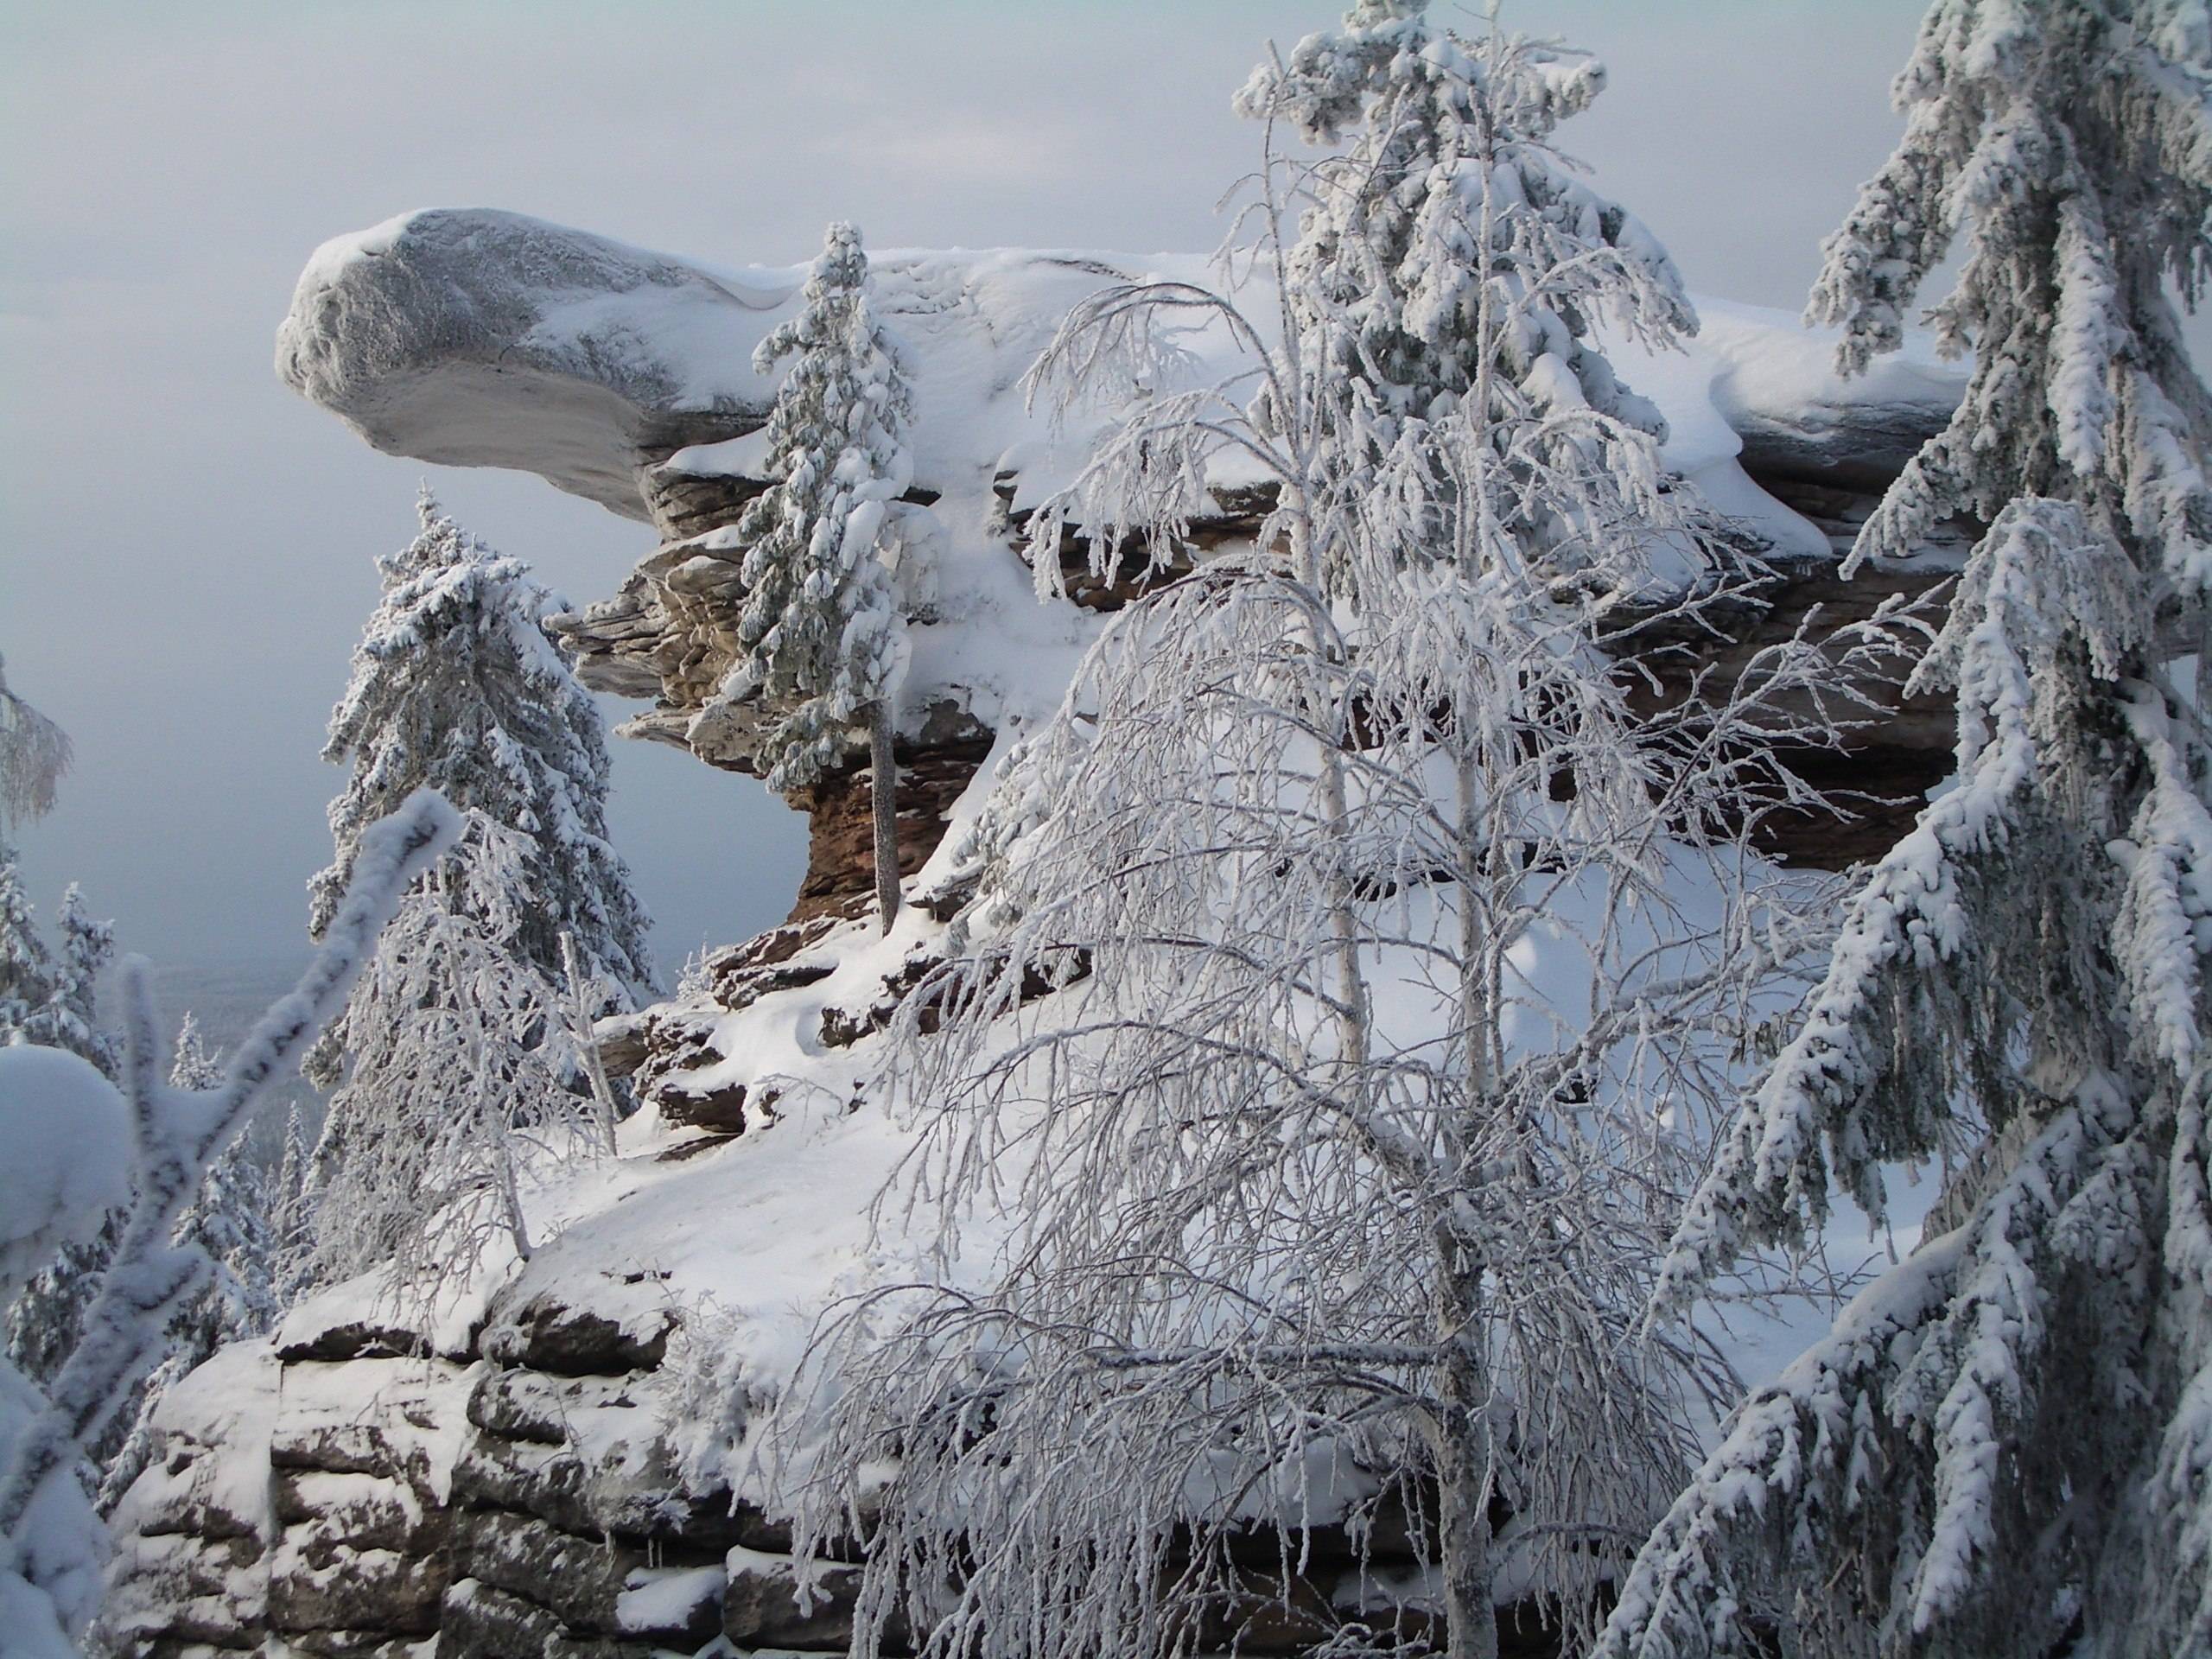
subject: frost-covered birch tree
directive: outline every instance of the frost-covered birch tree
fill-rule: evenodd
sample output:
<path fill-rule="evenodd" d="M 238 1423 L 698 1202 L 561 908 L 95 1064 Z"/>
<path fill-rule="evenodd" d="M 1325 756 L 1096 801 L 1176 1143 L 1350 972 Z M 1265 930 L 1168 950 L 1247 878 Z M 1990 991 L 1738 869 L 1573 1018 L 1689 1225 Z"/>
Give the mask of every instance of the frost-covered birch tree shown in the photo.
<path fill-rule="evenodd" d="M 806 1502 L 802 1548 L 859 1529 L 870 1541 L 855 1651 L 872 1655 L 903 1624 L 942 1655 L 1157 1655 L 1218 1643 L 1224 1608 L 1295 1600 L 1310 1528 L 1402 1503 L 1440 1567 L 1432 1599 L 1455 1656 L 1497 1652 L 1496 1605 L 1525 1593 L 1574 1630 L 1694 1453 L 1694 1423 L 1732 1385 L 1696 1338 L 1638 1340 L 1636 1321 L 1738 1052 L 1808 940 L 1789 885 L 1764 874 L 1748 842 L 1768 810 L 1808 798 L 1770 750 L 1834 733 L 1781 713 L 1782 697 L 1830 685 L 1827 659 L 1799 640 L 1652 719 L 1630 712 L 1628 678 L 1600 650 L 1657 613 L 1690 616 L 1726 579 L 1695 570 L 1702 524 L 1657 474 L 1655 411 L 1618 385 L 1588 337 L 1598 315 L 1662 345 L 1691 322 L 1664 255 L 1550 149 L 1551 129 L 1603 84 L 1587 58 L 1498 35 L 1471 42 L 1428 23 L 1420 4 L 1365 4 L 1254 79 L 1242 105 L 1344 152 L 1264 180 L 1256 254 L 1281 284 L 1280 334 L 1262 331 L 1227 297 L 1177 283 L 1109 289 L 1075 310 L 1036 372 L 1041 391 L 1149 388 L 1082 477 L 1039 513 L 1040 574 L 1068 521 L 1107 556 L 1130 535 L 1173 544 L 1221 454 L 1259 461 L 1280 492 L 1259 548 L 1220 560 L 1116 619 L 1054 720 L 1013 759 L 971 849 L 982 891 L 963 919 L 964 952 L 908 999 L 893 1077 L 924 1129 L 903 1192 L 944 1207 L 927 1285 L 865 1298 L 830 1326 L 812 1361 L 830 1405 L 802 1387 L 785 1442 Z M 1162 390 L 1178 328 L 1217 328 L 1244 346 L 1256 385 Z M 987 1287 L 957 1277 L 979 1211 L 1011 1235 Z M 1387 1624 L 1331 1639 L 1389 1648 L 1418 1630 Z M 1249 1534 L 1275 1539 L 1274 1560 L 1255 1569 Z"/>
<path fill-rule="evenodd" d="M 52 965 L 45 944 L 36 932 L 31 905 L 22 887 L 10 833 L 20 823 L 44 816 L 54 805 L 57 786 L 72 762 L 72 745 L 65 732 L 7 686 L 3 661 L 0 661 L 0 1040 L 10 1040 L 50 1001 L 53 994 Z"/>
<path fill-rule="evenodd" d="M 1858 890 L 1825 979 L 1737 1122 L 1675 1240 L 1660 1301 L 1675 1306 L 1749 1245 L 1808 1239 L 1827 1223 L 1832 1185 L 1878 1220 L 1885 1214 L 1885 1165 L 1932 1157 L 1963 1129 L 1988 1131 L 1951 1205 L 1963 1219 L 1869 1289 L 1777 1385 L 1757 1395 L 1644 1548 L 1602 1649 L 1641 1659 L 1762 1651 L 1761 1619 L 1790 1629 L 1807 1653 L 2151 1656 L 2212 1650 L 2212 1243 L 2204 961 L 2212 946 L 2212 755 L 2203 722 L 2212 499 L 2202 468 L 2212 404 L 2183 348 L 2172 297 L 2195 302 L 2212 266 L 2212 29 L 2202 6 L 2158 1 L 1941 0 L 1896 88 L 1906 135 L 1827 248 L 1812 315 L 1842 326 L 1846 371 L 1898 344 L 1906 306 L 1956 244 L 1958 282 L 1932 315 L 1942 340 L 1975 361 L 1965 400 L 1866 524 L 1854 560 L 1901 550 L 1937 516 L 1964 512 L 1987 521 L 1917 683 L 1958 697 L 1957 778 Z"/>
<path fill-rule="evenodd" d="M 486 1267 L 532 1254 L 523 1197 L 531 1179 L 602 1147 L 596 1102 L 563 1058 L 559 992 L 519 956 L 520 837 L 492 830 L 476 817 L 459 853 L 408 896 L 349 1006 L 355 1017 L 348 1071 L 315 1156 L 318 1172 L 308 1265 L 310 1281 L 327 1284 L 377 1267 L 388 1268 L 391 1287 L 410 1311 L 433 1312 L 440 1293 Z"/>
<path fill-rule="evenodd" d="M 868 743 L 876 893 L 881 925 L 887 932 L 899 905 L 893 744 L 907 646 L 887 564 L 902 537 L 900 499 L 912 483 L 912 464 L 904 435 L 913 410 L 904 350 L 874 313 L 867 257 L 856 227 L 839 221 L 829 226 L 823 251 L 810 269 L 799 314 L 775 328 L 755 351 L 755 369 L 765 375 L 789 358 L 766 432 L 771 488 L 747 505 L 737 525 L 746 593 L 737 663 L 698 719 L 718 720 L 728 708 L 760 702 L 772 719 L 761 752 L 769 787 L 785 794 L 808 787 L 845 760 L 855 735 L 865 729 Z"/>
<path fill-rule="evenodd" d="M 3 661 L 0 662 L 0 842 L 12 824 L 44 816 L 54 805 L 56 788 L 73 761 L 73 747 L 65 731 L 7 686 Z"/>

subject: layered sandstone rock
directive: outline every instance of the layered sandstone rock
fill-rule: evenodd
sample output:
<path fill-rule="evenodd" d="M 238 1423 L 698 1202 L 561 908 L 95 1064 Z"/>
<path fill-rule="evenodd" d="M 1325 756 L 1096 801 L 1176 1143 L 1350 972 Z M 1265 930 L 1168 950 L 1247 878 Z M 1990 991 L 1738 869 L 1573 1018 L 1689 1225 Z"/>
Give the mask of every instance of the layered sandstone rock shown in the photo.
<path fill-rule="evenodd" d="M 140 1484 L 122 1518 L 125 1544 L 101 1635 L 106 1650 L 156 1659 L 229 1652 L 331 1656 L 331 1659 L 636 1659 L 709 1653 L 843 1653 L 852 1634 L 858 1555 L 803 1565 L 792 1557 L 789 1529 L 726 1490 L 686 1491 L 663 1434 L 661 1386 L 669 1331 L 524 1292 L 493 1312 L 467 1363 L 365 1351 L 345 1360 L 299 1357 L 328 1342 L 233 1349 L 170 1405 L 166 1459 Z M 1409 1640 L 1433 1631 L 1430 1552 L 1400 1510 L 1388 1506 L 1368 1521 L 1363 1552 L 1339 1526 L 1318 1529 L 1287 1578 L 1273 1535 L 1255 1534 L 1236 1556 L 1241 1593 L 1221 1605 L 1201 1637 L 1206 1649 L 1286 1659 L 1326 1641 L 1350 1620 Z M 1518 1656 L 1556 1652 L 1555 1636 L 1529 1608 L 1505 1621 L 1503 1652 Z M 893 1630 L 892 1651 L 911 1650 L 911 1632 Z"/>

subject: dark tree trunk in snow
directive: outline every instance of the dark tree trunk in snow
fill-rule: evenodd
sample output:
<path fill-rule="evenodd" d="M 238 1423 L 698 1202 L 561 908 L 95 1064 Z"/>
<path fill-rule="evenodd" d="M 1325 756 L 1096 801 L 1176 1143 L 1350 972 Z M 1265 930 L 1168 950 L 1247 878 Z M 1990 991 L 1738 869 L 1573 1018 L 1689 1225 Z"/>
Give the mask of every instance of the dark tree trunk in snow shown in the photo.
<path fill-rule="evenodd" d="M 900 899 L 896 825 L 897 772 L 893 747 L 893 709 L 887 699 L 874 705 L 870 723 L 871 792 L 876 893 L 882 931 L 887 934 L 895 918 Z"/>

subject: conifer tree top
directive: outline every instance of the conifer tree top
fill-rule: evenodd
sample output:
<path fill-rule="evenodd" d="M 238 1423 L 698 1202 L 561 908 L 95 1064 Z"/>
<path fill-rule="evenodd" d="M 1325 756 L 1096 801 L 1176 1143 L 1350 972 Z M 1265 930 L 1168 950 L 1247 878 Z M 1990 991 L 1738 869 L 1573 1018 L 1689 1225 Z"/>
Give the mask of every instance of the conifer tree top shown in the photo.
<path fill-rule="evenodd" d="M 2168 287 L 2193 306 L 2212 272 L 2212 35 L 2202 6 L 2177 0 L 1936 0 L 1893 92 L 1907 128 L 1891 160 L 1865 185 L 1848 219 L 1828 240 L 1808 317 L 1843 327 L 1838 367 L 1853 374 L 1901 343 L 1910 307 L 1934 270 L 1962 239 L 1963 259 L 1953 291 L 1929 313 L 1947 350 L 1974 355 L 1974 374 L 1951 428 L 1923 452 L 1861 535 L 1859 556 L 1889 556 L 1913 545 L 1936 520 L 1960 512 L 1989 521 L 2018 493 L 2082 501 L 2176 585 L 2200 594 L 2212 585 L 2212 491 L 2204 477 L 2200 435 L 2212 429 L 2212 399 L 2187 358 Z"/>
<path fill-rule="evenodd" d="M 597 708 L 545 631 L 543 618 L 563 604 L 520 560 L 496 553 L 457 525 L 425 491 L 419 505 L 421 531 L 405 548 L 378 560 L 385 590 L 354 652 L 351 680 L 332 717 L 324 758 L 352 766 L 348 785 L 328 809 L 337 856 L 311 883 L 313 930 L 320 934 L 343 891 L 360 832 L 419 787 L 434 787 L 457 808 L 515 837 L 522 891 L 515 895 L 524 952 L 549 974 L 559 973 L 559 934 L 572 931 L 589 971 L 626 986 L 652 987 L 658 980 L 645 938 L 646 918 L 630 889 L 628 872 L 608 842 L 604 806 L 609 766 Z"/>
<path fill-rule="evenodd" d="M 749 505 L 738 526 L 747 596 L 738 628 L 741 655 L 714 701 L 721 706 L 760 699 L 779 712 L 764 751 L 771 787 L 784 792 L 805 786 L 840 760 L 871 707 L 895 692 L 905 657 L 903 632 L 882 551 L 899 536 L 896 505 L 912 480 L 912 462 L 905 432 L 913 410 L 904 349 L 877 320 L 869 291 L 868 263 L 855 226 L 833 222 L 807 279 L 802 308 L 764 339 L 753 360 L 763 374 L 791 358 L 767 424 L 768 470 L 777 484 Z"/>

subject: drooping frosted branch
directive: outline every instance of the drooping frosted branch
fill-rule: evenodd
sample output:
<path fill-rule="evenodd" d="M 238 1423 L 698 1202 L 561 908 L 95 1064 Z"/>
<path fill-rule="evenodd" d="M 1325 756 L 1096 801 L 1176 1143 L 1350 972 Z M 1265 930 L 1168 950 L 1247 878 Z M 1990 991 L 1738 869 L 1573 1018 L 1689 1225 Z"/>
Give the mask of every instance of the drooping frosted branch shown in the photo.
<path fill-rule="evenodd" d="M 86 1322 L 84 1336 L 52 1388 L 49 1404 L 22 1436 L 0 1484 L 0 1532 L 14 1550 L 33 1497 L 45 1481 L 67 1467 L 157 1355 L 166 1316 L 205 1271 L 199 1252 L 173 1249 L 170 1238 L 210 1160 L 237 1133 L 254 1101 L 298 1061 L 306 1046 L 340 1007 L 408 886 L 449 846 L 460 830 L 459 818 L 441 797 L 422 791 L 362 835 L 346 892 L 324 928 L 322 945 L 293 991 L 276 1001 L 241 1042 L 213 1087 L 194 1094 L 162 1084 L 149 969 L 142 958 L 126 959 L 119 983 L 126 1045 L 125 1089 L 134 1135 L 133 1199 L 120 1243 Z"/>

